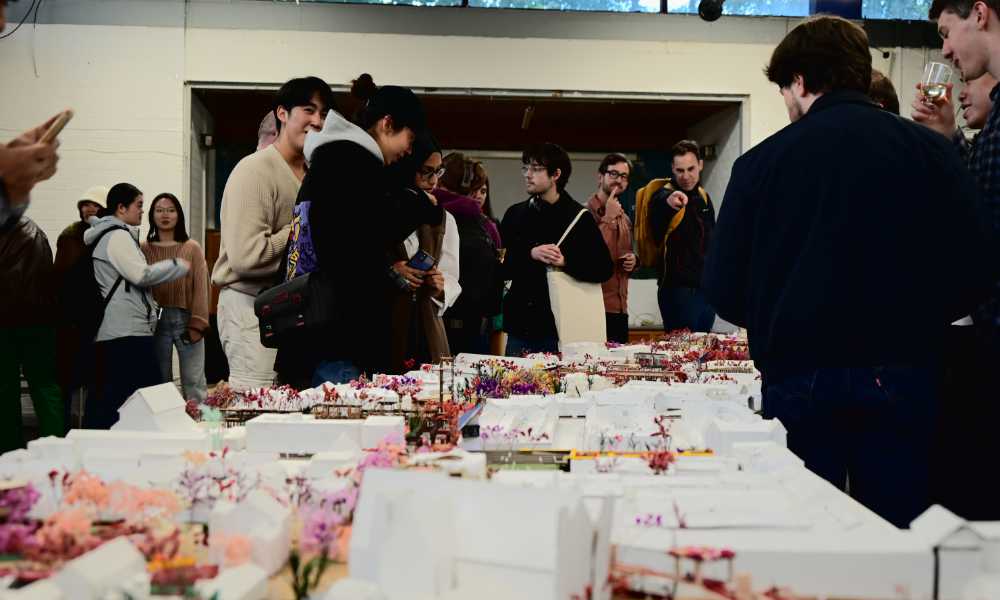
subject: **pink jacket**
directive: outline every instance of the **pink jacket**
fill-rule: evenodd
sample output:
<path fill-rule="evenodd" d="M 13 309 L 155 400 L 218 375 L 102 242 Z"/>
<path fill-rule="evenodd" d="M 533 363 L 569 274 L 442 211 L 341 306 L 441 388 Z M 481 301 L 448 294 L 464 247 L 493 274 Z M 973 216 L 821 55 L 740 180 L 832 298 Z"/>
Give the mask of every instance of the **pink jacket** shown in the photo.
<path fill-rule="evenodd" d="M 632 223 L 617 200 L 611 199 L 604 208 L 595 193 L 588 202 L 588 207 L 595 219 L 615 265 L 613 277 L 602 284 L 606 313 L 627 313 L 627 302 L 629 273 L 624 270 L 619 257 L 633 252 L 632 241 Z"/>

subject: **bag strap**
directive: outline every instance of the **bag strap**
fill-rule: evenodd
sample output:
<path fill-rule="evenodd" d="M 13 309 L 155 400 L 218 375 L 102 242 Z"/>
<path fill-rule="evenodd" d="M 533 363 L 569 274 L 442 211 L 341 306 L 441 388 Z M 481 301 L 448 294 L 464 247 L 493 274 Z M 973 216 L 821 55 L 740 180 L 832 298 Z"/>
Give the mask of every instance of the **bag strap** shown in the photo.
<path fill-rule="evenodd" d="M 113 296 L 124 279 L 123 276 L 119 276 L 110 291 L 107 297 L 102 299 L 102 307 L 101 311 L 102 317 L 106 312 L 108 306 Z"/>
<path fill-rule="evenodd" d="M 562 243 L 579 220 L 584 214 L 590 212 L 585 208 L 578 213 L 574 219 L 567 228 L 555 246 L 561 246 Z"/>
<path fill-rule="evenodd" d="M 88 245 L 93 249 L 95 249 L 103 237 L 117 230 L 120 230 L 128 232 L 129 231 L 127 227 L 119 226 L 115 226 L 107 229 L 103 231 Z"/>

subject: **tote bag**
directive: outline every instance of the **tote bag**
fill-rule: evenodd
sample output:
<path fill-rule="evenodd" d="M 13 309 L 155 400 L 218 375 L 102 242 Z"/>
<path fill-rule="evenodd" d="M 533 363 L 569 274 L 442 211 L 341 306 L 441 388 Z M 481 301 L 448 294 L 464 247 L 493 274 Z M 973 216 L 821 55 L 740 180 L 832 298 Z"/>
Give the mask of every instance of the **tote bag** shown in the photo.
<path fill-rule="evenodd" d="M 549 297 L 561 349 L 565 344 L 581 342 L 606 343 L 607 339 L 603 294 L 601 284 L 579 281 L 558 268 L 550 267 L 547 274 Z M 556 245 L 560 246 L 581 217 L 589 211 L 583 209 L 570 224 Z"/>

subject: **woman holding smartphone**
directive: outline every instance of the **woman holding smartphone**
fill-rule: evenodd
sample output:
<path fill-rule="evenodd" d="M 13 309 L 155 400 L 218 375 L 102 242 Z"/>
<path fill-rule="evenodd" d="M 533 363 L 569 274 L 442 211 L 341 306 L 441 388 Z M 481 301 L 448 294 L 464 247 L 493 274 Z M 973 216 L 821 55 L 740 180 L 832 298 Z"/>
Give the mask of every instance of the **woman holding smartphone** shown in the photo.
<path fill-rule="evenodd" d="M 149 264 L 180 257 L 190 263 L 191 269 L 185 277 L 153 287 L 153 296 L 162 310 L 154 335 L 154 349 L 163 383 L 173 381 L 172 361 L 174 348 L 177 348 L 184 399 L 202 403 L 206 399 L 207 389 L 204 365 L 205 353 L 203 337 L 208 327 L 208 272 L 205 256 L 198 242 L 188 237 L 183 210 L 178 198 L 171 193 L 161 193 L 154 199 L 149 214 L 149 230 L 146 241 L 141 246 Z"/>
<path fill-rule="evenodd" d="M 390 372 L 403 373 L 425 362 L 436 363 L 443 357 L 451 354 L 443 318 L 444 313 L 453 305 L 462 291 L 459 281 L 459 234 L 455 218 L 446 211 L 444 221 L 437 225 L 420 224 L 402 243 L 390 245 L 388 252 L 398 285 L 391 294 L 392 314 L 392 341 L 390 351 Z M 444 171 L 442 153 L 433 140 L 428 136 L 416 139 L 411 154 L 391 168 L 391 178 L 400 189 L 397 200 L 404 203 L 429 201 L 438 206 L 438 201 L 432 193 Z"/>
<path fill-rule="evenodd" d="M 425 198 L 401 200 L 387 178 L 386 167 L 409 154 L 414 140 L 426 130 L 426 120 L 421 103 L 410 89 L 394 86 L 377 87 L 367 73 L 353 82 L 352 95 L 364 102 L 353 123 L 331 110 L 321 132 L 310 132 L 305 139 L 305 157 L 310 167 L 303 181 L 293 213 L 292 230 L 286 250 L 284 281 L 307 274 L 329 292 L 330 306 L 326 307 L 327 323 L 282 342 L 276 365 L 281 381 L 297 388 L 314 387 L 326 382 L 338 383 L 357 378 L 360 374 L 384 372 L 389 364 L 390 328 L 389 290 L 394 286 L 394 273 L 385 249 L 406 239 L 420 224 L 442 224 L 443 211 Z"/>

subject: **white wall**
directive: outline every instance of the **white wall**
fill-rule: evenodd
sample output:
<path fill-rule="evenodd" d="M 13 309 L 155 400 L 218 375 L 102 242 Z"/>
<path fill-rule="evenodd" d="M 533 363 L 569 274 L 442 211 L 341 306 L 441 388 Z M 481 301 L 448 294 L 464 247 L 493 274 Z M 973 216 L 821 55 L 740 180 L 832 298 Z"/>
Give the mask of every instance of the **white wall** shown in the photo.
<path fill-rule="evenodd" d="M 715 145 L 717 154 L 714 159 L 705 161 L 705 168 L 702 174 L 703 185 L 710 196 L 717 212 L 721 206 L 733 164 L 741 154 L 740 107 L 733 107 L 711 116 L 692 126 L 688 132 L 690 138 L 696 140 L 703 146 Z"/>
<path fill-rule="evenodd" d="M 159 191 L 172 191 L 181 196 L 184 151 L 183 138 L 183 29 L 132 27 L 91 27 L 51 25 L 38 27 L 34 35 L 22 35 L 26 28 L 0 44 L 0 136 L 5 139 L 41 122 L 65 107 L 72 107 L 77 115 L 61 135 L 59 171 L 52 179 L 36 187 L 28 214 L 46 231 L 54 248 L 59 231 L 77 218 L 76 201 L 85 189 L 97 184 L 110 185 L 126 180 L 139 186 L 150 200 Z"/>
<path fill-rule="evenodd" d="M 159 191 L 173 191 L 187 204 L 189 191 L 186 166 L 190 152 L 184 102 L 185 82 L 280 83 L 295 75 L 316 74 L 335 84 L 343 84 L 364 71 L 372 73 L 377 81 L 422 87 L 646 93 L 744 98 L 742 146 L 750 147 L 786 124 L 787 116 L 776 90 L 760 73 L 773 48 L 773 41 L 749 44 L 736 26 L 705 31 L 729 32 L 700 42 L 634 40 L 630 28 L 619 28 L 615 39 L 519 38 L 214 28 L 126 26 L 41 24 L 35 29 L 26 27 L 0 45 L 0 135 L 9 137 L 70 105 L 78 115 L 62 135 L 60 171 L 55 178 L 37 187 L 29 213 L 47 232 L 53 245 L 58 232 L 75 218 L 75 200 L 81 191 L 95 184 L 134 183 L 150 197 Z M 923 50 L 905 50 L 896 54 L 890 71 L 906 106 L 926 58 Z M 779 39 L 789 24 L 786 20 L 747 20 L 739 22 L 769 39 Z M 612 23 L 616 15 L 559 16 L 553 18 Z M 260 10 L 285 11 L 285 7 L 258 2 Z M 659 17 L 659 23 L 675 23 L 687 17 Z M 479 11 L 484 24 L 490 22 L 492 11 Z M 728 42 L 728 36 L 740 37 L 742 41 Z"/>

